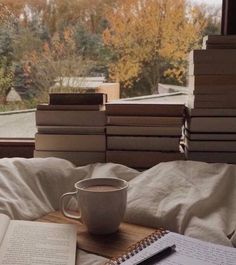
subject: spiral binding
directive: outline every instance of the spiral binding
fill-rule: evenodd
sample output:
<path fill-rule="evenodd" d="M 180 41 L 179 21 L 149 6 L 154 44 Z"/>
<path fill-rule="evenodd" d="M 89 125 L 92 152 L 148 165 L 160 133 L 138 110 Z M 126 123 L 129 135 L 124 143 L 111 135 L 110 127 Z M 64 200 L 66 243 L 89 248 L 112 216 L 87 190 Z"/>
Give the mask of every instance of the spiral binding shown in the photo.
<path fill-rule="evenodd" d="M 119 265 L 121 264 L 144 249 L 149 246 L 156 241 L 165 235 L 169 233 L 169 231 L 164 229 L 160 228 L 149 235 L 143 239 L 132 245 L 128 248 L 126 252 L 117 257 L 111 259 L 103 265 Z"/>

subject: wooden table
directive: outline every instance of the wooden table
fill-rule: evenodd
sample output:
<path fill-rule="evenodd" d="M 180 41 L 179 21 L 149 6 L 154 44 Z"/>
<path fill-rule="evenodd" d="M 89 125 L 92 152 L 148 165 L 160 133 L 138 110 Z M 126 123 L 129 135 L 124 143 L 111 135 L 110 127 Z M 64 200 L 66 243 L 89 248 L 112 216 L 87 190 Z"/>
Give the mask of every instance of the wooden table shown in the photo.
<path fill-rule="evenodd" d="M 116 257 L 120 255 L 126 251 L 128 247 L 152 233 L 155 229 L 147 227 L 125 223 L 121 223 L 119 230 L 116 233 L 108 235 L 93 235 L 88 233 L 86 227 L 81 223 L 75 220 L 64 217 L 60 212 L 53 212 L 37 220 L 38 221 L 44 222 L 63 223 L 76 224 L 77 228 L 77 244 L 79 248 L 88 252 L 102 256 L 108 258 Z"/>

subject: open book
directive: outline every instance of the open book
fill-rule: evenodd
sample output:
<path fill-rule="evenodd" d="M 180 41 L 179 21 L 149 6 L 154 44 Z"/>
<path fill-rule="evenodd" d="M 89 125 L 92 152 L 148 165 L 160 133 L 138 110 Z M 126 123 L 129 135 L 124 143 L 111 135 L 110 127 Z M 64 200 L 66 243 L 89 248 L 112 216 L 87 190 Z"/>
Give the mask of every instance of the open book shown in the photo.
<path fill-rule="evenodd" d="M 157 261 L 159 262 L 152 261 L 152 263 L 146 263 L 144 264 L 172 265 L 235 265 L 236 257 L 236 248 L 228 247 L 206 242 L 186 236 L 171 232 L 163 230 L 158 230 L 149 236 L 138 242 L 132 247 L 128 249 L 126 253 L 119 257 L 114 258 L 106 263 L 108 265 L 116 265 L 120 264 L 125 265 L 134 265 L 138 264 L 162 250 L 167 247 L 175 245 L 176 249 L 173 253 Z"/>
<path fill-rule="evenodd" d="M 12 220 L 6 215 L 0 213 L 0 264 L 19 265 L 55 265 L 53 264 L 62 265 L 75 265 L 76 243 L 76 237 L 77 233 L 76 226 L 69 224 L 62 224 L 46 223 L 27 221 L 22 221 Z"/>

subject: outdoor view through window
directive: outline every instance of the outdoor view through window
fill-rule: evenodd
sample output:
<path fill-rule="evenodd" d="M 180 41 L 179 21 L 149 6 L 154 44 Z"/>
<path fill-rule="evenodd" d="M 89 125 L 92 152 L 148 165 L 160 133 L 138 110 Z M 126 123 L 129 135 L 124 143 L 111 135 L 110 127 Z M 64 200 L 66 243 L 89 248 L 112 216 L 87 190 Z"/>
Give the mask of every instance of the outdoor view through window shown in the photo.
<path fill-rule="evenodd" d="M 105 83 L 118 83 L 121 98 L 134 97 L 161 93 L 160 84 L 185 87 L 187 82 L 188 54 L 192 49 L 201 48 L 203 35 L 220 34 L 221 0 L 188 0 L 56 0 L 0 0 L 0 138 L 8 137 L 33 138 L 36 131 L 35 120 L 35 108 L 38 103 L 47 103 L 50 90 L 54 92 L 94 91 L 95 87 Z M 110 87 L 116 89 L 116 85 Z"/>

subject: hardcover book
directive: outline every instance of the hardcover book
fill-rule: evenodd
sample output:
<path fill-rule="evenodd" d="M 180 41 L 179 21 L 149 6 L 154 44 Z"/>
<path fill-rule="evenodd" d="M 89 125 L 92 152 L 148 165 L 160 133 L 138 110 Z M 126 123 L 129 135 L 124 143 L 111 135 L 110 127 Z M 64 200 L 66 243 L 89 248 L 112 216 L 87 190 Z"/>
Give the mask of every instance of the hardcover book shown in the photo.
<path fill-rule="evenodd" d="M 161 116 L 174 116 L 172 117 L 178 116 L 182 116 L 184 111 L 184 104 L 152 104 L 146 103 L 148 104 L 140 103 L 109 103 L 107 104 L 106 105 L 106 112 L 108 116 Z"/>
<path fill-rule="evenodd" d="M 137 150 L 142 151 L 140 150 L 155 151 L 175 151 L 175 152 L 179 151 L 179 145 L 180 139 L 177 137 L 145 137 L 135 136 L 137 137 L 129 136 L 108 136 L 107 139 L 107 149 L 112 150 Z"/>
<path fill-rule="evenodd" d="M 107 124 L 110 125 L 139 126 L 162 126 L 166 127 L 170 126 L 182 126 L 183 122 L 183 117 L 154 117 L 146 116 L 148 117 L 136 116 L 107 116 Z"/>
<path fill-rule="evenodd" d="M 38 134 L 38 132 L 35 136 L 35 149 L 38 151 L 98 151 L 98 152 L 107 150 L 106 149 L 106 142 L 105 135 L 64 135 Z"/>
<path fill-rule="evenodd" d="M 106 120 L 106 118 L 105 111 L 92 111 L 60 110 L 39 110 L 37 111 L 36 112 L 36 125 L 39 126 L 89 126 L 96 127 L 101 126 L 105 126 Z"/>
<path fill-rule="evenodd" d="M 107 101 L 107 95 L 102 93 L 50 93 L 49 96 L 49 101 L 50 105 L 102 105 L 106 103 Z"/>

